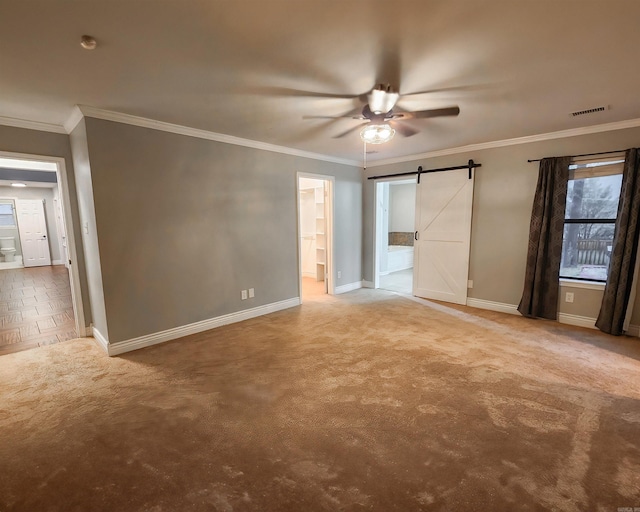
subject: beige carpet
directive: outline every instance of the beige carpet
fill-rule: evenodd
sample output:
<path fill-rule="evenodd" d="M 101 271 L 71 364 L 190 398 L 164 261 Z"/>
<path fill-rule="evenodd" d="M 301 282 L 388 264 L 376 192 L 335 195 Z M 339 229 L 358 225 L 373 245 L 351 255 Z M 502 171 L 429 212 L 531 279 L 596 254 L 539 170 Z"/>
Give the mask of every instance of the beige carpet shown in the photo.
<path fill-rule="evenodd" d="M 467 308 L 420 304 L 387 292 L 361 290 L 341 296 L 306 301 L 303 306 L 114 358 L 107 358 L 88 338 L 0 357 L 0 512 L 13 511 L 164 511 L 571 511 L 616 512 L 619 507 L 640 507 L 640 341 L 635 338 L 614 338 L 595 331 Z"/>

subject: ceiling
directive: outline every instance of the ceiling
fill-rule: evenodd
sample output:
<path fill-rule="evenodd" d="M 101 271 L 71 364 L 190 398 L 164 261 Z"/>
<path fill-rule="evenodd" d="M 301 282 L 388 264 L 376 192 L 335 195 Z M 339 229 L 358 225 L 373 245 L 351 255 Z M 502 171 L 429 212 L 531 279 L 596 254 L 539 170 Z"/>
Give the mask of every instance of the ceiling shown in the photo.
<path fill-rule="evenodd" d="M 461 106 L 459 117 L 406 121 L 421 132 L 408 138 L 397 136 L 389 143 L 370 147 L 369 162 L 478 143 L 640 118 L 640 68 L 637 64 L 637 50 L 640 46 L 640 2 L 633 0 L 416 0 L 328 0 L 322 1 L 302 0 L 0 0 L 0 116 L 62 125 L 79 104 L 356 161 L 362 160 L 363 145 L 356 130 L 343 138 L 333 138 L 359 123 L 355 120 L 302 119 L 306 115 L 343 115 L 363 106 L 361 97 L 381 81 L 400 88 L 400 94 L 427 92 L 401 98 L 397 105 L 406 110 Z M 78 43 L 82 34 L 92 34 L 99 42 L 96 51 L 83 50 Z M 606 111 L 572 118 L 570 112 L 606 105 Z"/>
<path fill-rule="evenodd" d="M 57 187 L 57 183 L 34 182 L 26 181 L 21 182 L 26 184 L 26 188 L 50 188 L 52 189 Z M 17 180 L 4 180 L 0 179 L 0 187 L 9 187 Z"/>

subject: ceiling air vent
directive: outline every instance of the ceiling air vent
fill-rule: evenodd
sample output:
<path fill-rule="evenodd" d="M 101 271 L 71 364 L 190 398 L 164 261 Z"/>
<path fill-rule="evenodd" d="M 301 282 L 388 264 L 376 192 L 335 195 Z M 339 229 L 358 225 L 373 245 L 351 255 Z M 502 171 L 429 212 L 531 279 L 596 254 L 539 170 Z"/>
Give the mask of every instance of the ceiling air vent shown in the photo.
<path fill-rule="evenodd" d="M 609 108 L 604 106 L 599 106 L 601 107 L 597 107 L 589 109 L 578 111 L 572 112 L 571 115 L 575 117 L 578 116 L 590 114 L 607 110 Z"/>

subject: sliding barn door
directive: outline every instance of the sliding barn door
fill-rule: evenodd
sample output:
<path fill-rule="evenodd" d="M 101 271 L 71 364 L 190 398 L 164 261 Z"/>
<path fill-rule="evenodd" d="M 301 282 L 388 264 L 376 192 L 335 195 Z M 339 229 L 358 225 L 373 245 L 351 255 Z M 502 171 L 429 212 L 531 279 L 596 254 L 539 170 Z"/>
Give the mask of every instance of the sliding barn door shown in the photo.
<path fill-rule="evenodd" d="M 473 172 L 470 180 L 468 169 L 422 174 L 417 188 L 416 199 L 416 232 L 413 294 L 416 296 L 466 305 L 469 262 L 473 191 Z"/>

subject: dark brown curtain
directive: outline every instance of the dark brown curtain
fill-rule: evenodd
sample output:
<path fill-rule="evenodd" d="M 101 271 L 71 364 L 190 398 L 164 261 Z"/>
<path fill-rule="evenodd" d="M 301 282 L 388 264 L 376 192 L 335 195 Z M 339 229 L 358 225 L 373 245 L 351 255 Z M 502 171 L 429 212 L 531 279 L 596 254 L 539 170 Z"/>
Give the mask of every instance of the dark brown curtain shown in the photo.
<path fill-rule="evenodd" d="M 640 221 L 640 178 L 639 174 L 640 154 L 637 148 L 626 150 L 622 184 L 612 251 L 609 266 L 609 273 L 604 293 L 602 305 L 596 324 L 599 329 L 609 334 L 620 335 L 625 331 L 625 320 L 634 283 L 634 276 L 637 258 Z"/>
<path fill-rule="evenodd" d="M 533 318 L 538 317 L 556 320 L 559 288 L 559 274 L 562 251 L 562 247 L 570 157 L 544 158 L 540 163 L 538 182 L 533 205 L 530 229 L 524 289 L 518 309 L 522 315 Z"/>

